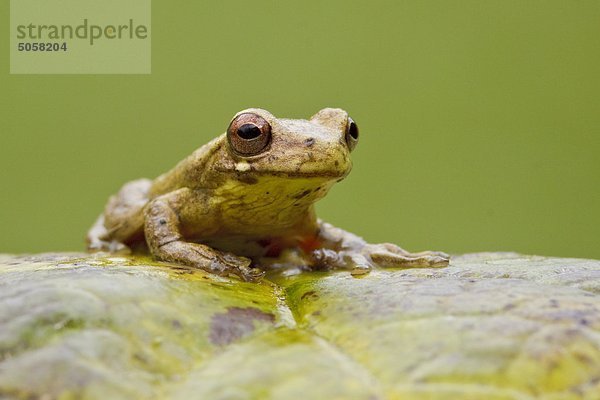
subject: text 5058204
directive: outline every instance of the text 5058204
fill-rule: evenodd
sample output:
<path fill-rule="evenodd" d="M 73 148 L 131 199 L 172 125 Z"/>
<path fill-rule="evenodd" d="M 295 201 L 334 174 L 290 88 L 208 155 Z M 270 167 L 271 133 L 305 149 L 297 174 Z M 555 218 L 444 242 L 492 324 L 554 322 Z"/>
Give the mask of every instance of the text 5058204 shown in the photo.
<path fill-rule="evenodd" d="M 67 42 L 60 43 L 56 42 L 39 42 L 27 43 L 19 42 L 17 45 L 18 51 L 49 52 L 67 51 Z"/>

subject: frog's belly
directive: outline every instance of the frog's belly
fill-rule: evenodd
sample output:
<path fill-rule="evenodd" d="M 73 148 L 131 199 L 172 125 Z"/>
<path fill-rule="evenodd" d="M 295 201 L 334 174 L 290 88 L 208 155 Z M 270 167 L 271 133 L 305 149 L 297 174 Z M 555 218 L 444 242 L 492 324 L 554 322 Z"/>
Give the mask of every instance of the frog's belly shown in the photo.
<path fill-rule="evenodd" d="M 278 257 L 282 251 L 292 248 L 307 253 L 319 246 L 317 235 L 313 234 L 300 235 L 281 237 L 275 237 L 255 239 L 242 236 L 236 237 L 233 236 L 229 237 L 212 238 L 203 240 L 202 243 L 219 250 L 229 252 L 238 255 L 252 258 L 265 257 Z"/>
<path fill-rule="evenodd" d="M 262 257 L 268 254 L 269 248 L 266 244 L 269 240 L 258 240 L 242 236 L 235 237 L 234 235 L 229 237 L 217 237 L 200 239 L 200 242 L 218 250 L 229 252 L 237 255 L 249 257 Z"/>
<path fill-rule="evenodd" d="M 185 235 L 187 240 L 205 244 L 216 249 L 250 257 L 258 257 L 268 255 L 275 255 L 285 248 L 296 247 L 308 237 L 314 237 L 317 233 L 317 223 L 314 213 L 311 209 L 295 215 L 289 215 L 281 221 L 274 217 L 266 221 L 262 218 L 250 218 L 246 214 L 239 220 L 220 218 L 212 227 L 211 231 L 196 232 Z"/>

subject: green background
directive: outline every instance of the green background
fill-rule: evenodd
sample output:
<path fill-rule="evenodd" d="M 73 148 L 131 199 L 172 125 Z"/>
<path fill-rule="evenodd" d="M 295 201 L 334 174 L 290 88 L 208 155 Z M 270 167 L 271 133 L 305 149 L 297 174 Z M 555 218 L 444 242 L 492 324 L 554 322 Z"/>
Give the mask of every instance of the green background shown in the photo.
<path fill-rule="evenodd" d="M 354 153 L 354 172 L 317 205 L 320 217 L 374 241 L 393 241 L 410 250 L 434 249 L 457 253 L 487 250 L 504 250 L 538 254 L 600 258 L 600 1 L 350 1 L 264 2 L 221 1 L 176 3 L 154 0 L 152 6 L 152 75 L 138 75 L 9 75 L 8 2 L 0 4 L 2 28 L 0 88 L 0 252 L 25 252 L 83 249 L 83 237 L 109 196 L 129 179 L 157 176 L 224 129 L 233 113 L 250 106 L 264 107 L 280 117 L 303 118 L 326 106 L 345 107 L 361 128 L 361 142 Z"/>

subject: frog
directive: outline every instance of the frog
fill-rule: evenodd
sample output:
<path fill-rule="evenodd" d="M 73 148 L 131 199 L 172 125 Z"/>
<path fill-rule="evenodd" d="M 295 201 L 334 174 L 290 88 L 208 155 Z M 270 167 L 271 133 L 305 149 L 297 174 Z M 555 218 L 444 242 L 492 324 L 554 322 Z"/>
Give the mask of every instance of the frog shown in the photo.
<path fill-rule="evenodd" d="M 303 270 L 323 270 L 346 269 L 354 275 L 363 275 L 375 268 L 443 267 L 449 264 L 449 255 L 439 251 L 409 252 L 392 243 L 369 243 L 361 237 L 323 221 L 316 216 L 315 203 L 326 195 L 335 183 L 342 181 L 352 170 L 351 152 L 356 148 L 359 138 L 358 126 L 345 110 L 338 108 L 324 108 L 308 119 L 279 119 L 265 109 L 249 108 L 235 114 L 224 133 L 196 150 L 170 170 L 154 179 L 139 179 L 127 183 L 114 195 L 110 197 L 104 209 L 87 234 L 88 250 L 94 252 L 127 253 L 140 248 L 150 253 L 157 260 L 199 269 L 222 276 L 231 276 L 253 282 L 261 280 L 269 266 L 284 264 L 282 257 L 301 266 Z"/>

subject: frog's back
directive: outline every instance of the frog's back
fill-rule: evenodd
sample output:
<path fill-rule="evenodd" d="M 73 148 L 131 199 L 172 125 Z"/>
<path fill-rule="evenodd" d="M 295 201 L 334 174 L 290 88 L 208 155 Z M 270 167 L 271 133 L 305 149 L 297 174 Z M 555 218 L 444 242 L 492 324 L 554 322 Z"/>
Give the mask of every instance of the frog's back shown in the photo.
<path fill-rule="evenodd" d="M 148 194 L 150 200 L 163 194 L 174 191 L 183 187 L 198 188 L 207 187 L 208 183 L 206 180 L 206 172 L 210 167 L 214 155 L 221 147 L 225 140 L 225 135 L 221 135 L 199 148 L 169 171 L 159 176 L 153 181 Z"/>
<path fill-rule="evenodd" d="M 140 179 L 128 182 L 114 195 L 110 197 L 106 205 L 104 212 L 88 234 L 88 243 L 116 242 L 130 244 L 143 239 L 144 209 L 151 200 L 161 195 L 175 191 L 183 187 L 200 188 L 206 186 L 205 169 L 210 168 L 212 157 L 221 146 L 224 134 L 201 147 L 169 171 L 153 180 L 145 179 Z"/>

